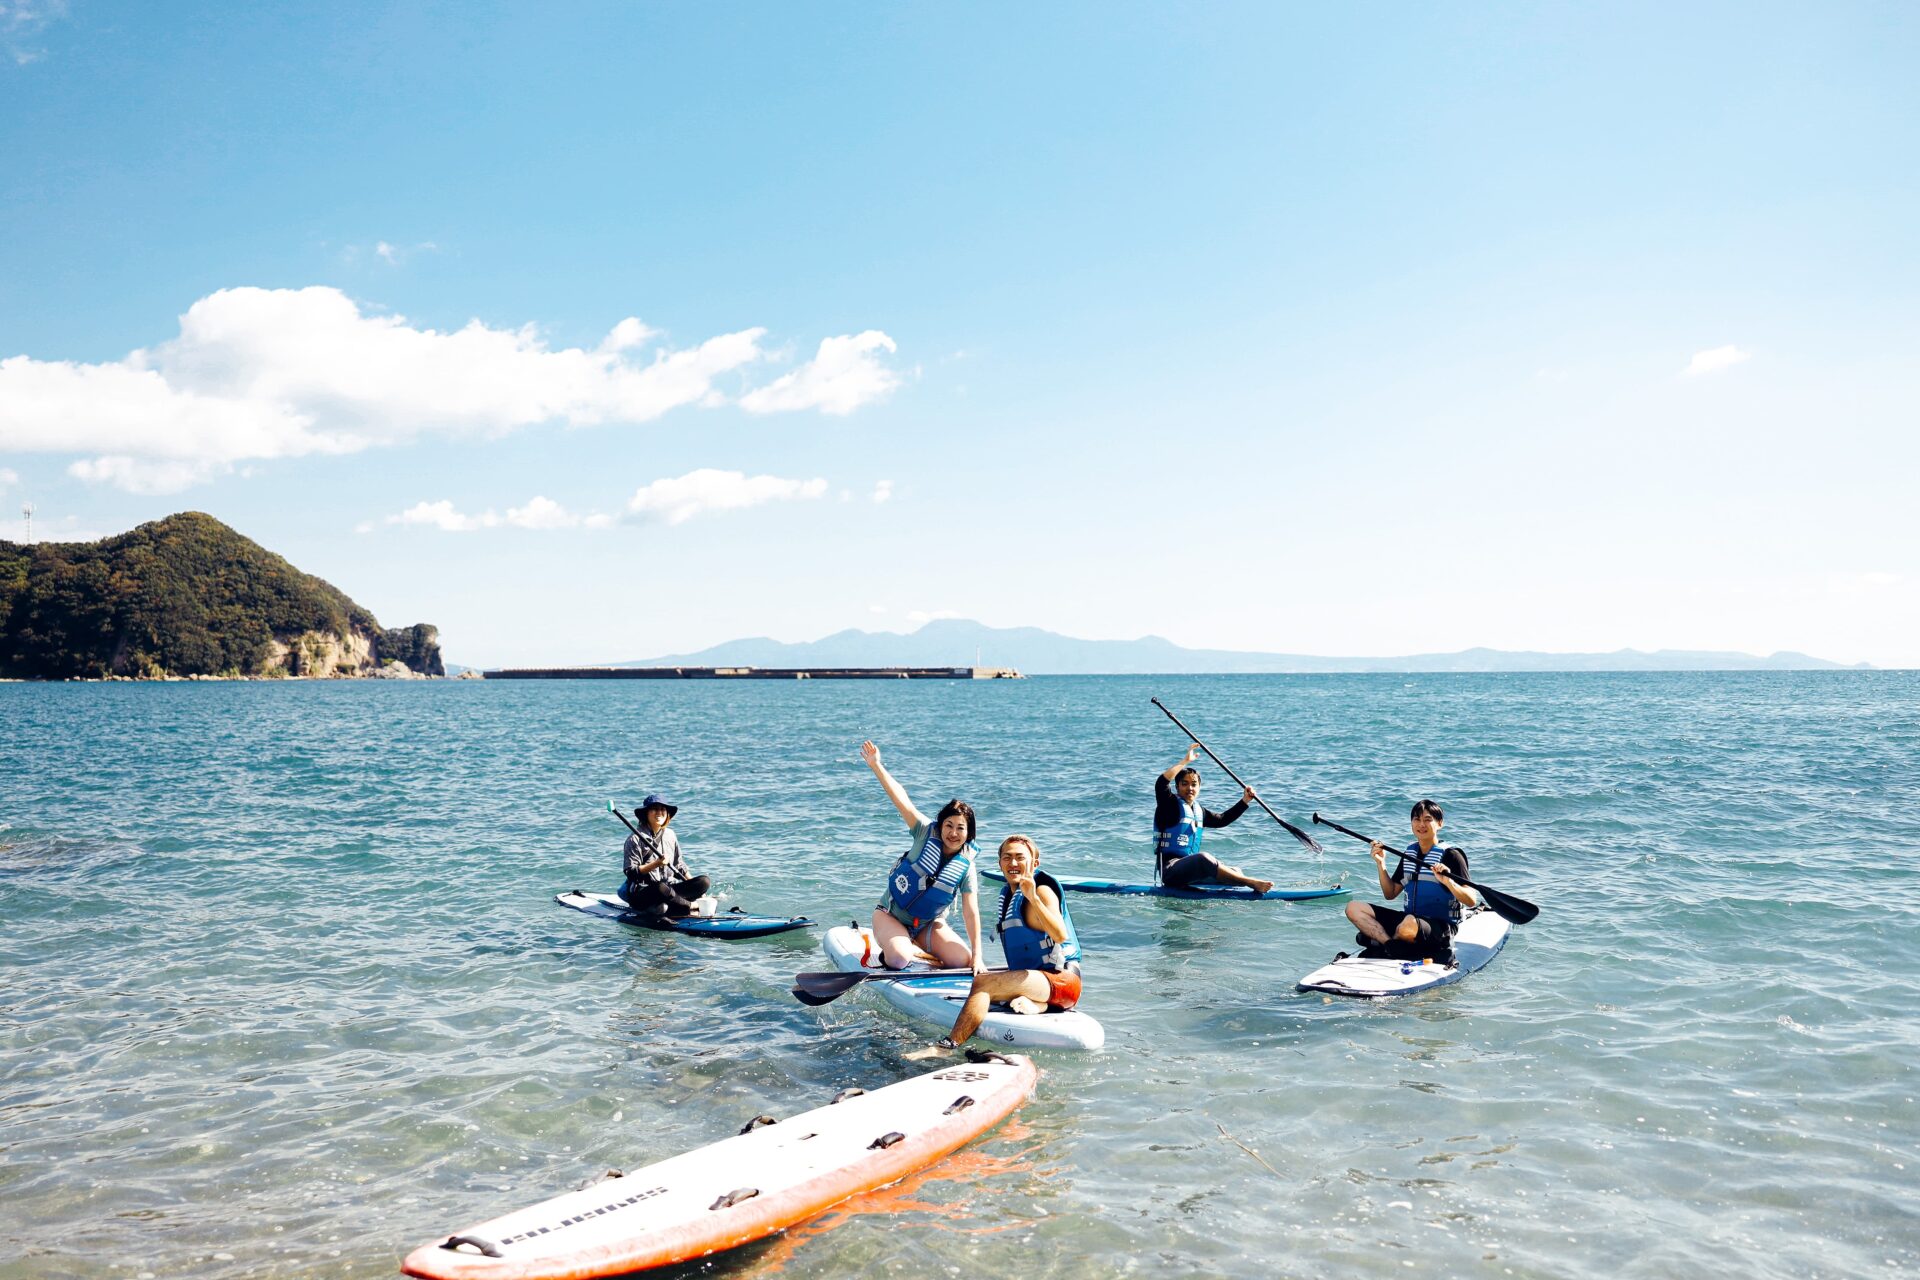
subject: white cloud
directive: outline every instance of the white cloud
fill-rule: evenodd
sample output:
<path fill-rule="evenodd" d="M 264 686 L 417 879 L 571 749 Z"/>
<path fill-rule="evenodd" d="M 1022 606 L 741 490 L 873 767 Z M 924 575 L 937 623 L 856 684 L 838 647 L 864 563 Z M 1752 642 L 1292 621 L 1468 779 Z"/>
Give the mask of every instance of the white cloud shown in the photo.
<path fill-rule="evenodd" d="M 767 475 L 749 477 L 742 472 L 700 468 L 681 477 L 656 480 L 636 490 L 627 508 L 638 517 L 658 519 L 673 526 L 706 512 L 743 509 L 775 501 L 817 499 L 827 491 L 826 479 L 796 480 Z"/>
<path fill-rule="evenodd" d="M 879 361 L 878 352 L 896 352 L 896 343 L 882 331 L 870 330 L 857 334 L 823 339 L 813 361 L 740 398 L 741 407 L 757 414 L 817 408 L 829 414 L 845 414 L 885 396 L 899 384 L 899 376 Z"/>
<path fill-rule="evenodd" d="M 397 515 L 388 518 L 386 523 L 391 524 L 430 526 L 448 532 L 468 532 L 484 528 L 497 527 L 500 522 L 497 514 L 490 510 L 478 516 L 468 516 L 457 511 L 449 499 L 435 502 L 421 502 Z"/>
<path fill-rule="evenodd" d="M 0 491 L 18 485 L 20 479 L 19 475 L 10 469 L 0 467 Z"/>
<path fill-rule="evenodd" d="M 584 527 L 600 529 L 612 527 L 617 522 L 612 516 L 596 512 L 581 514 L 570 511 L 561 504 L 537 494 L 521 507 L 508 509 L 504 516 L 492 509 L 470 516 L 458 511 L 451 501 L 421 502 L 395 516 L 386 517 L 385 524 L 429 526 L 447 532 L 467 532 L 504 527 L 543 531 Z M 370 523 L 357 526 L 359 532 L 369 532 L 373 527 Z"/>
<path fill-rule="evenodd" d="M 408 246 L 399 245 L 380 239 L 374 246 L 372 252 L 390 266 L 398 266 L 416 254 L 436 252 L 438 248 L 437 243 L 430 241 L 419 242 Z M 349 246 L 346 255 L 349 262 L 356 259 L 360 251 L 357 247 Z"/>
<path fill-rule="evenodd" d="M 599 531 L 612 525 L 612 517 L 593 512 L 574 514 L 548 497 L 535 496 L 526 503 L 526 507 L 508 507 L 506 522 L 518 530 L 578 530 L 582 525 Z"/>
<path fill-rule="evenodd" d="M 0 44 L 4 44 L 7 54 L 17 66 L 25 66 L 45 57 L 45 50 L 26 43 L 39 35 L 45 28 L 67 16 L 68 4 L 63 0 L 0 0 Z"/>
<path fill-rule="evenodd" d="M 1903 582 L 1902 574 L 1886 571 L 1861 571 L 1835 575 L 1829 579 L 1829 589 L 1838 594 L 1861 595 L 1882 592 L 1898 586 Z"/>
<path fill-rule="evenodd" d="M 871 501 L 876 504 L 881 504 L 889 501 L 893 492 L 893 481 L 889 479 L 883 479 L 877 482 L 871 496 Z"/>
<path fill-rule="evenodd" d="M 1717 373 L 1749 360 L 1751 354 L 1730 343 L 1724 346 L 1696 352 L 1684 372 L 1684 376 L 1696 376 Z"/>
<path fill-rule="evenodd" d="M 173 460 L 140 459 L 124 455 L 107 455 L 73 462 L 67 469 L 69 475 L 88 483 L 109 484 L 128 492 L 147 495 L 173 494 L 208 480 L 219 474 L 232 469 L 229 464 Z"/>
<path fill-rule="evenodd" d="M 368 314 L 335 288 L 238 289 L 221 290 L 196 302 L 181 318 L 178 336 L 114 362 L 43 361 L 23 354 L 0 360 L 0 451 L 94 455 L 69 470 L 79 478 L 142 492 L 172 492 L 252 460 L 349 453 L 435 436 L 489 437 L 552 421 L 574 426 L 649 422 L 678 407 L 727 403 L 715 380 L 765 358 L 760 327 L 722 334 L 689 348 L 641 353 L 658 335 L 632 317 L 618 323 L 597 348 L 550 349 L 535 328 L 498 329 L 476 321 L 447 332 L 410 326 L 403 317 Z M 762 390 L 785 388 L 754 411 L 817 406 L 828 412 L 845 412 L 893 376 L 872 361 L 873 339 L 892 350 L 884 334 L 823 341 L 821 358 Z"/>

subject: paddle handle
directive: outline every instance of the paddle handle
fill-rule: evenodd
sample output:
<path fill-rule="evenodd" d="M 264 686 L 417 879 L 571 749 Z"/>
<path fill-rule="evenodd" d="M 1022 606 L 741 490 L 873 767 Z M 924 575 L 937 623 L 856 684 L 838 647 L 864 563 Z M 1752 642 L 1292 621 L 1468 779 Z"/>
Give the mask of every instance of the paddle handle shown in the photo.
<path fill-rule="evenodd" d="M 613 801 L 607 800 L 608 811 L 613 813 L 636 837 L 641 834 L 637 827 L 616 807 Z"/>
<path fill-rule="evenodd" d="M 1232 780 L 1246 790 L 1252 789 L 1175 715 L 1156 697 L 1149 699 L 1159 709 Z M 1257 793 L 1253 799 L 1269 816 L 1297 839 L 1316 852 L 1324 852 L 1323 848 L 1311 835 L 1283 819 Z"/>
<path fill-rule="evenodd" d="M 1369 837 L 1355 831 L 1336 822 L 1323 818 L 1315 811 L 1311 816 L 1311 820 L 1314 824 L 1326 826 L 1370 845 L 1376 842 Z"/>

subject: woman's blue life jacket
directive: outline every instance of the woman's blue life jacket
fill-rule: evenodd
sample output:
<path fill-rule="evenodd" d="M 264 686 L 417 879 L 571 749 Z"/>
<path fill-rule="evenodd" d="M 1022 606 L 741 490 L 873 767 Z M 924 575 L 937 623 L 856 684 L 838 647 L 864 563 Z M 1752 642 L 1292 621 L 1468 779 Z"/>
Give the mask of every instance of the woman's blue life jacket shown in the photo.
<path fill-rule="evenodd" d="M 1157 828 L 1155 832 L 1155 852 L 1161 864 L 1199 852 L 1204 834 L 1203 814 L 1198 805 L 1181 801 L 1181 820 L 1172 827 Z"/>
<path fill-rule="evenodd" d="M 1044 930 L 1029 925 L 1024 918 L 1025 896 L 1008 885 L 1002 889 L 997 930 L 1000 936 L 1009 970 L 1045 970 L 1056 972 L 1079 971 L 1082 955 L 1080 942 L 1060 884 L 1045 872 L 1035 870 L 1035 882 L 1052 890 L 1067 933 L 1065 940 L 1056 940 Z"/>
<path fill-rule="evenodd" d="M 1417 841 L 1408 844 L 1402 855 L 1411 869 L 1411 881 L 1408 891 L 1408 910 L 1412 914 L 1423 918 L 1456 922 L 1460 919 L 1460 904 L 1451 892 L 1433 877 L 1429 868 L 1439 863 L 1450 850 L 1436 843 L 1428 854 L 1422 855 Z"/>
<path fill-rule="evenodd" d="M 951 905 L 968 873 L 973 868 L 977 850 L 971 841 L 942 865 L 944 850 L 937 823 L 931 825 L 926 837 L 917 850 L 909 850 L 896 864 L 889 876 L 887 894 L 893 906 L 911 918 L 913 929 L 943 916 Z"/>

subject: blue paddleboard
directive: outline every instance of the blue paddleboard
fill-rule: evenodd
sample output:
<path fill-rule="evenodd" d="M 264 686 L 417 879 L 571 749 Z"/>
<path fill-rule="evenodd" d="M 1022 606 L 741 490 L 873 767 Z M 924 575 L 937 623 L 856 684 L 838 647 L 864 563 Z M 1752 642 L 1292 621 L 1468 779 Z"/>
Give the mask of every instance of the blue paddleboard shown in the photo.
<path fill-rule="evenodd" d="M 1257 895 L 1248 887 L 1229 885 L 1201 885 L 1184 888 L 1059 876 L 1055 878 L 1066 891 L 1116 895 L 1149 896 L 1195 900 L 1225 899 L 1243 901 L 1305 901 L 1345 895 L 1349 892 L 1337 882 L 1332 887 L 1295 889 L 1276 888 Z M 999 873 L 984 870 L 980 873 L 986 878 L 1001 883 L 1006 883 Z"/>
<path fill-rule="evenodd" d="M 712 916 L 671 917 L 633 912 L 622 898 L 612 894 L 589 894 L 576 890 L 556 895 L 555 901 L 567 907 L 634 926 L 695 936 L 746 939 L 781 933 L 810 926 L 812 922 L 804 916 L 780 917 L 747 915 L 738 911 Z"/>

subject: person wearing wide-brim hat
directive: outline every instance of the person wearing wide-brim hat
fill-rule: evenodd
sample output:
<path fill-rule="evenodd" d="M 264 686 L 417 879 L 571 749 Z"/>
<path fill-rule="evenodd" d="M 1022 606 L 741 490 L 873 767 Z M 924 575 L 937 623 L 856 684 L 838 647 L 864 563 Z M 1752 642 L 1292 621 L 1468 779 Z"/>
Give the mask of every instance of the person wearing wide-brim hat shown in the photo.
<path fill-rule="evenodd" d="M 625 882 L 622 895 L 634 911 L 680 916 L 692 914 L 695 903 L 709 891 L 710 879 L 691 875 L 683 857 L 677 835 L 668 828 L 678 809 L 657 794 L 649 794 L 634 812 L 640 828 L 628 837 L 623 849 Z"/>

